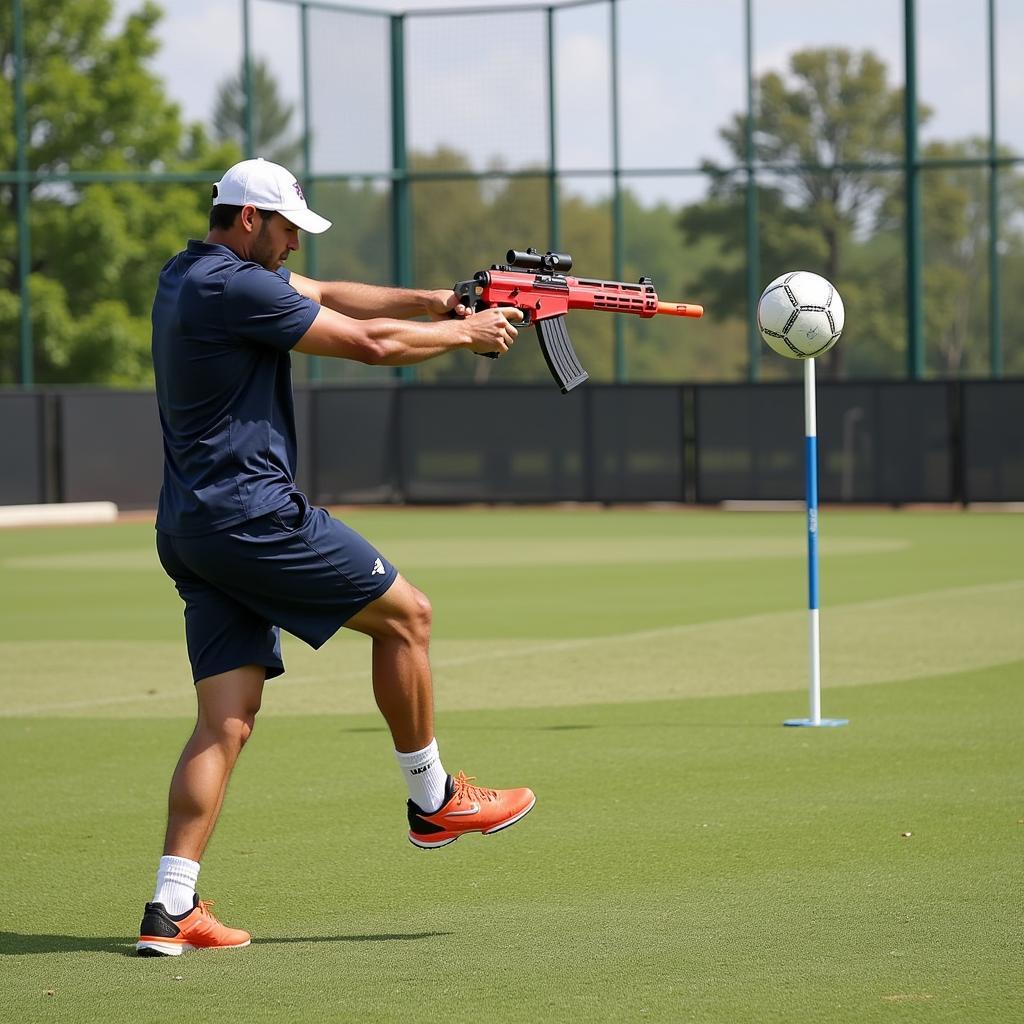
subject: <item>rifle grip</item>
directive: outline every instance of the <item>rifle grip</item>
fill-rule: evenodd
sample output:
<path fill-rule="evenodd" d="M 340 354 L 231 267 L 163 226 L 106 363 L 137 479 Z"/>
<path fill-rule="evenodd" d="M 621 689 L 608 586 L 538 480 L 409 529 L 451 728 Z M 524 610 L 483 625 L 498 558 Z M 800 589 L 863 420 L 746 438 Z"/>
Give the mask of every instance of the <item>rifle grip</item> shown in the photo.
<path fill-rule="evenodd" d="M 589 375 L 582 367 L 574 350 L 562 315 L 548 319 L 534 321 L 541 350 L 552 376 L 558 384 L 562 393 L 565 394 L 588 379 Z"/>
<path fill-rule="evenodd" d="M 475 278 L 471 280 L 458 282 L 453 285 L 453 290 L 458 297 L 460 303 L 476 311 L 484 307 L 476 295 L 476 290 L 478 283 Z M 494 352 L 475 353 L 483 357 L 494 359 L 498 358 L 498 353 Z M 448 319 L 460 319 L 455 311 L 451 309 L 448 314 Z"/>

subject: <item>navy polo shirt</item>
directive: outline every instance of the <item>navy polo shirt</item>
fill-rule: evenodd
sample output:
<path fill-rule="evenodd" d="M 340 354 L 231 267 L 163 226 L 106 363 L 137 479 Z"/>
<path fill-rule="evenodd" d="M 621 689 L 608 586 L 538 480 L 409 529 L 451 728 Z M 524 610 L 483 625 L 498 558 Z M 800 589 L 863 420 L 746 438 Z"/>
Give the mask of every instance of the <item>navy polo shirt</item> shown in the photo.
<path fill-rule="evenodd" d="M 291 273 L 283 268 L 276 273 L 241 258 L 225 246 L 190 240 L 187 247 L 162 268 L 152 313 L 152 349 L 164 451 L 164 474 L 156 523 L 157 529 L 173 536 L 196 536 L 226 528 L 282 508 L 295 490 L 296 442 L 289 353 L 315 319 L 320 305 L 296 292 L 288 282 Z"/>

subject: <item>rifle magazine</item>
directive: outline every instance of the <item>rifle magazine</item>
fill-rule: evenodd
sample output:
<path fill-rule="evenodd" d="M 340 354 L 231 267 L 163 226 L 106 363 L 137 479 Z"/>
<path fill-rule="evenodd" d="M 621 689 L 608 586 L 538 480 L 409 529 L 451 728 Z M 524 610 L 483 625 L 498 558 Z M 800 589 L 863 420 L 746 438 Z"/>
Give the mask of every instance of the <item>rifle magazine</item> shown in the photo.
<path fill-rule="evenodd" d="M 582 367 L 574 350 L 565 323 L 565 316 L 560 316 L 545 320 L 536 320 L 535 325 L 541 349 L 550 372 L 564 394 L 586 381 L 590 376 Z"/>

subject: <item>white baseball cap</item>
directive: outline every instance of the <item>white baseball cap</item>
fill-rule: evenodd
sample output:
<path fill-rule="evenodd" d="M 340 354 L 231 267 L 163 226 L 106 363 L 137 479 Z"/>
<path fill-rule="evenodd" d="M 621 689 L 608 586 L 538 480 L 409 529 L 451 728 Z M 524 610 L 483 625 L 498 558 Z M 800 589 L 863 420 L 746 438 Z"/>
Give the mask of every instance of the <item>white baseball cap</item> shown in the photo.
<path fill-rule="evenodd" d="M 261 158 L 243 160 L 229 168 L 213 188 L 213 205 L 252 206 L 262 210 L 276 211 L 301 230 L 316 234 L 326 231 L 332 222 L 320 216 L 308 208 L 302 188 L 294 176 L 284 167 Z"/>

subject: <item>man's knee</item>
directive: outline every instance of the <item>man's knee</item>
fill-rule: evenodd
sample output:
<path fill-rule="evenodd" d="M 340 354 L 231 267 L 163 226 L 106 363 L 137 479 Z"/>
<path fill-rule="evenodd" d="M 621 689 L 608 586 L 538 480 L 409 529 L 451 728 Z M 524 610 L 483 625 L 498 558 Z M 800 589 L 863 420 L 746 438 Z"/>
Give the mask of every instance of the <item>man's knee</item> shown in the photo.
<path fill-rule="evenodd" d="M 236 738 L 238 743 L 239 749 L 249 740 L 255 725 L 256 715 L 254 711 L 239 723 L 239 727 L 236 733 Z"/>
<path fill-rule="evenodd" d="M 219 718 L 201 717 L 198 728 L 209 741 L 229 751 L 238 752 L 248 741 L 254 729 L 258 707 L 238 714 Z"/>
<path fill-rule="evenodd" d="M 379 640 L 399 640 L 413 645 L 426 647 L 429 642 L 432 624 L 432 606 L 427 596 L 403 579 L 399 577 L 395 584 L 380 598 L 374 601 L 350 619 L 346 625 Z"/>
<path fill-rule="evenodd" d="M 264 670 L 258 666 L 249 666 L 198 682 L 199 707 L 197 729 L 208 742 L 220 746 L 227 751 L 237 753 L 249 739 L 254 728 L 256 716 L 261 706 Z"/>
<path fill-rule="evenodd" d="M 426 595 L 410 585 L 408 598 L 402 603 L 402 612 L 396 621 L 396 630 L 401 637 L 412 643 L 425 646 L 429 641 L 432 625 L 432 606 Z"/>
<path fill-rule="evenodd" d="M 230 738 L 241 748 L 249 739 L 254 729 L 258 707 L 247 711 L 242 717 L 231 720 L 228 724 Z"/>

